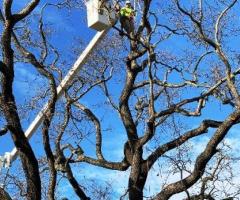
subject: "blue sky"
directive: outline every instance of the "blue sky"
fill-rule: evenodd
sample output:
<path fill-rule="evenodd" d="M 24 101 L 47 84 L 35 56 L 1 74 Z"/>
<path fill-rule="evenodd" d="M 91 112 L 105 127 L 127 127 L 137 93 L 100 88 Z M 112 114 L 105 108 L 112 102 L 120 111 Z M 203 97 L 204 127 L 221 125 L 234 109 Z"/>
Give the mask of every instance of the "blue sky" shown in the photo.
<path fill-rule="evenodd" d="M 70 67 L 77 57 L 72 51 L 72 47 L 76 47 L 81 46 L 75 42 L 80 40 L 86 45 L 96 32 L 87 28 L 86 21 L 86 16 L 85 9 L 74 9 L 70 11 L 63 9 L 59 10 L 53 7 L 49 7 L 45 12 L 45 18 L 50 28 L 55 28 L 51 35 L 50 42 L 60 50 L 63 61 L 65 59 L 69 61 L 64 72 Z M 94 105 L 96 100 L 103 103 L 103 95 L 101 89 L 96 89 L 80 101 L 91 107 L 95 108 L 95 112 L 98 117 L 102 119 L 106 117 L 103 124 L 103 129 L 111 129 L 103 133 L 103 152 L 107 159 L 116 161 L 120 161 L 123 157 L 123 145 L 126 140 L 126 136 L 121 122 L 117 113 L 112 113 L 108 106 L 98 107 Z M 24 105 L 27 99 L 34 96 L 39 93 L 44 86 L 45 82 L 38 74 L 34 68 L 25 64 L 21 63 L 16 65 L 15 70 L 16 74 L 14 84 L 14 91 L 19 108 Z M 80 173 L 76 167 L 75 170 L 76 175 L 79 180 L 83 180 L 83 177 L 92 178 L 98 178 L 99 181 L 111 181 L 114 188 L 118 188 L 113 195 L 113 199 L 117 199 L 126 190 L 128 179 L 128 172 L 119 172 L 102 169 L 86 165 L 81 165 Z M 197 118 L 183 119 L 187 122 L 188 128 L 196 128 L 201 120 L 206 117 L 218 120 L 222 120 L 231 109 L 228 107 L 222 107 L 214 99 L 210 99 L 212 102 L 204 112 L 202 118 L 198 119 Z M 151 195 L 160 190 L 162 182 L 157 175 L 158 171 L 157 164 L 149 175 L 146 187 L 146 195 Z M 160 45 L 162 51 L 167 51 L 183 56 L 182 50 L 189 43 L 184 39 L 176 41 L 173 36 L 173 39 Z M 206 144 L 212 132 L 203 137 L 199 137 L 190 142 L 195 149 L 194 156 L 201 151 Z M 30 141 L 38 157 L 42 154 L 41 135 L 39 130 Z M 13 146 L 9 135 L 0 138 L 0 154 L 11 150 Z M 238 141 L 240 141 L 240 136 L 238 136 L 238 129 L 234 128 L 228 136 L 228 142 L 235 148 L 234 152 L 238 152 Z M 21 121 L 25 130 L 45 102 L 39 102 L 38 107 L 33 110 L 27 117 Z M 89 156 L 94 154 L 94 134 L 87 140 L 83 141 L 82 146 Z M 110 86 L 117 101 L 121 88 L 116 83 L 112 82 Z M 61 185 L 59 191 L 60 196 L 64 196 L 67 192 L 74 196 L 72 190 L 63 183 L 62 188 Z M 14 1 L 14 10 L 18 10 L 24 6 L 29 1 L 24 0 L 20 1 Z M 46 2 L 42 0 L 40 6 L 36 9 L 36 13 L 40 12 L 40 7 Z M 169 181 L 176 181 L 178 177 L 173 175 Z M 36 21 L 31 21 L 33 27 L 37 26 Z M 177 200 L 181 197 L 173 197 L 172 200 Z M 207 62 L 203 69 L 207 71 Z M 173 77 L 172 81 L 176 81 L 176 77 Z M 186 96 L 190 94 L 186 91 Z M 113 137 L 114 140 L 108 139 Z M 237 44 L 234 42 L 233 46 Z"/>

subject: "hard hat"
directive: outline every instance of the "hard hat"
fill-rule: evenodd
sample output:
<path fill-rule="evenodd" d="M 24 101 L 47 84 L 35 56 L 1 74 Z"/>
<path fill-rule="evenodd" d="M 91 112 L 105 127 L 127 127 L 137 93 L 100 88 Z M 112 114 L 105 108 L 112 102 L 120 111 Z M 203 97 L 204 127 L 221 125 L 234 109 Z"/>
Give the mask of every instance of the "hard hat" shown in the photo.
<path fill-rule="evenodd" d="M 131 4 L 130 0 L 126 0 L 125 4 Z"/>

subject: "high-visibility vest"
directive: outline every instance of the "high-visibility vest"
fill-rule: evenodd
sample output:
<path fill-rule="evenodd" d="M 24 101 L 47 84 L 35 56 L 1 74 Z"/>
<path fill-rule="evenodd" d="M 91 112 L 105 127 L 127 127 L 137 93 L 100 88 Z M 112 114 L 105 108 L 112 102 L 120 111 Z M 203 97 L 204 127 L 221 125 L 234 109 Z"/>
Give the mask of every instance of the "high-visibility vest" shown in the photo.
<path fill-rule="evenodd" d="M 132 8 L 124 7 L 122 9 L 121 7 L 120 14 L 121 16 L 130 18 L 131 17 L 134 15 L 134 10 Z"/>

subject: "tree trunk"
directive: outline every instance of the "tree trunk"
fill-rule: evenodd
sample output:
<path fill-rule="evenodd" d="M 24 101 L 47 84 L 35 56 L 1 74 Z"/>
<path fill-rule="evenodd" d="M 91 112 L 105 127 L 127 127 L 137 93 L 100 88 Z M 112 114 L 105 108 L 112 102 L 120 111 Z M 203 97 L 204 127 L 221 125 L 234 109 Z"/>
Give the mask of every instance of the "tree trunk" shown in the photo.
<path fill-rule="evenodd" d="M 142 200 L 143 198 L 143 191 L 146 181 L 148 173 L 145 167 L 142 157 L 142 148 L 136 150 L 132 159 L 132 161 L 131 166 L 132 164 L 131 171 L 129 181 L 128 190 L 129 188 L 129 200 Z"/>
<path fill-rule="evenodd" d="M 13 93 L 14 67 L 14 60 L 13 51 L 11 47 L 11 37 L 13 26 L 12 20 L 6 20 L 1 40 L 2 44 L 3 54 L 3 62 L 0 63 L 1 71 L 2 69 L 1 86 L 1 105 L 5 118 L 7 122 L 7 126 L 11 134 L 14 143 L 19 153 L 26 178 L 27 182 L 27 200 L 41 200 L 41 182 L 38 167 L 38 162 L 30 145 L 23 131 L 18 113 L 16 104 L 15 99 Z"/>
<path fill-rule="evenodd" d="M 143 198 L 143 190 L 146 182 L 147 176 L 147 174 L 145 173 L 140 173 L 140 174 L 137 179 L 137 181 L 135 184 L 132 180 L 130 175 L 129 184 L 129 200 L 142 200 Z"/>
<path fill-rule="evenodd" d="M 0 199 L 3 200 L 12 200 L 12 199 L 8 193 L 3 189 L 0 187 Z"/>

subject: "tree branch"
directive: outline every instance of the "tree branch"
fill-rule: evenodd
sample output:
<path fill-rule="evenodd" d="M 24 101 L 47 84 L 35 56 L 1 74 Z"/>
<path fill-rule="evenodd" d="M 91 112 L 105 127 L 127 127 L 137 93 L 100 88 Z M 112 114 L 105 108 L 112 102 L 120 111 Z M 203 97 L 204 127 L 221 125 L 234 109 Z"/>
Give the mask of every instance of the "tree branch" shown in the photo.
<path fill-rule="evenodd" d="M 77 107 L 79 109 L 83 111 L 91 120 L 94 124 L 96 129 L 96 155 L 99 160 L 103 160 L 104 158 L 102 154 L 102 140 L 101 125 L 99 120 L 90 109 L 83 105 L 78 102 L 74 102 L 73 105 Z"/>
<path fill-rule="evenodd" d="M 240 118 L 240 111 L 236 110 L 223 122 L 221 124 L 216 131 L 214 135 L 210 140 L 207 145 L 204 151 L 197 157 L 195 165 L 191 175 L 188 176 L 182 180 L 179 181 L 168 185 L 158 194 L 157 194 L 155 198 L 152 199 L 157 200 L 166 200 L 170 198 L 171 196 L 175 194 L 183 191 L 187 188 L 191 187 L 194 183 L 196 183 L 203 174 L 206 166 L 209 161 L 214 155 L 217 151 L 216 149 L 218 145 L 226 135 L 232 126 L 237 123 Z"/>
<path fill-rule="evenodd" d="M 6 126 L 1 129 L 0 130 L 0 136 L 1 136 L 5 135 L 8 131 L 8 127 Z"/>
<path fill-rule="evenodd" d="M 167 152 L 181 145 L 187 141 L 192 138 L 200 135 L 207 132 L 208 128 L 218 128 L 222 123 L 222 122 L 211 120 L 204 120 L 198 128 L 191 130 L 185 133 L 176 139 L 169 142 L 159 147 L 147 158 L 146 163 L 148 165 L 148 169 L 150 169 L 157 159 Z"/>
<path fill-rule="evenodd" d="M 39 4 L 40 0 L 32 0 L 30 3 L 17 14 L 14 14 L 13 17 L 14 23 L 16 23 L 21 20 L 28 16 L 36 7 Z"/>

